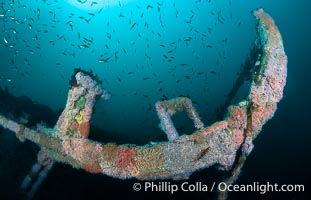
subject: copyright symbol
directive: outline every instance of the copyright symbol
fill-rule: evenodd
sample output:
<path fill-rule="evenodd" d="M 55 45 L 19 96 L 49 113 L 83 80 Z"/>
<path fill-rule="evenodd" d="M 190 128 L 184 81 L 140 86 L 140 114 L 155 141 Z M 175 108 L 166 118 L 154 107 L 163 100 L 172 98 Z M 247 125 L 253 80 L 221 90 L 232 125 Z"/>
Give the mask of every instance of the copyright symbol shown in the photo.
<path fill-rule="evenodd" d="M 134 183 L 133 186 L 134 191 L 140 191 L 142 187 L 140 183 Z"/>

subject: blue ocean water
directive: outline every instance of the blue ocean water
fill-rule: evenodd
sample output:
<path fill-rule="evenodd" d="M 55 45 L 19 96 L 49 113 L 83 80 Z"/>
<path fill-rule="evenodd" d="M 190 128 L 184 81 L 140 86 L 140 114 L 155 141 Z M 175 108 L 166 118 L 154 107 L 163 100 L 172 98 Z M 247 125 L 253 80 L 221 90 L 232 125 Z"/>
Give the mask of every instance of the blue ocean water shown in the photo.
<path fill-rule="evenodd" d="M 222 106 L 234 82 L 255 38 L 255 20 L 251 13 L 253 9 L 262 7 L 274 18 L 283 37 L 285 49 L 289 61 L 288 68 L 288 77 L 283 99 L 274 118 L 267 124 L 255 142 L 255 148 L 247 161 L 240 179 L 241 183 L 256 181 L 284 183 L 289 184 L 300 183 L 310 186 L 311 175 L 310 171 L 311 167 L 309 142 L 311 137 L 308 130 L 310 93 L 309 75 L 311 71 L 308 67 L 310 51 L 310 3 L 306 0 L 295 1 L 285 0 L 266 1 L 262 0 L 246 1 L 239 0 L 153 1 L 122 0 L 118 1 L 82 1 L 68 0 L 62 1 L 52 0 L 26 2 L 13 0 L 1 1 L 0 16 L 0 88 L 7 88 L 10 93 L 16 96 L 26 96 L 38 104 L 46 105 L 56 112 L 64 108 L 66 101 L 70 78 L 75 68 L 91 70 L 103 80 L 102 87 L 111 92 L 111 99 L 107 101 L 101 100 L 97 102 L 91 124 L 101 130 L 112 142 L 144 144 L 154 141 L 166 141 L 165 135 L 158 126 L 159 122 L 154 105 L 160 99 L 189 95 L 194 102 L 204 123 L 208 125 L 217 120 L 217 108 Z M 193 131 L 192 124 L 181 114 L 173 120 L 181 133 L 188 134 Z M 62 194 L 70 196 L 62 186 L 54 193 L 53 179 L 44 190 L 48 195 Z M 84 176 L 81 180 L 93 182 L 93 189 L 97 183 L 107 186 L 107 181 L 100 178 Z M 130 184 L 110 178 L 108 182 L 116 181 L 124 191 L 131 190 Z M 247 84 L 236 97 L 235 101 L 239 101 L 248 94 Z M 20 168 L 21 174 L 26 174 L 31 165 Z M 67 176 L 55 169 L 51 176 Z M 44 192 L 39 192 L 37 199 L 49 197 Z M 302 194 L 294 193 L 284 197 L 292 199 Z M 109 188 L 115 196 L 117 188 Z M 129 193 L 134 196 L 142 194 Z M 65 168 L 71 173 L 77 173 Z"/>

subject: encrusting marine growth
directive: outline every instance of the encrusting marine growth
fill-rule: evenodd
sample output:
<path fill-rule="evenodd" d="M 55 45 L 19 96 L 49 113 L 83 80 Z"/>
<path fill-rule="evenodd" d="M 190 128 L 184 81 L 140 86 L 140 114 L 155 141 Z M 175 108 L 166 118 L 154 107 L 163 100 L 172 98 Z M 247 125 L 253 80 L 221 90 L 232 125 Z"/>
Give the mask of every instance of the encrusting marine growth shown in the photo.
<path fill-rule="evenodd" d="M 228 108 L 228 115 L 223 121 L 217 122 L 209 127 L 204 126 L 192 104 L 191 100 L 187 98 L 178 98 L 170 100 L 157 102 L 156 106 L 162 130 L 167 134 L 169 141 L 142 146 L 130 145 L 117 145 L 113 143 L 105 144 L 87 139 L 90 131 L 90 120 L 97 95 L 106 99 L 110 98 L 109 93 L 103 90 L 95 77 L 81 71 L 74 74 L 66 106 L 55 127 L 51 129 L 39 125 L 36 130 L 28 128 L 5 117 L 0 114 L 0 125 L 16 134 L 21 141 L 30 140 L 41 147 L 38 157 L 38 161 L 32 168 L 30 174 L 26 176 L 22 184 L 22 189 L 27 190 L 29 198 L 33 196 L 55 162 L 59 162 L 70 165 L 76 168 L 81 168 L 92 173 L 100 173 L 122 179 L 129 178 L 136 178 L 141 180 L 160 179 L 185 179 L 192 173 L 200 169 L 207 168 L 216 164 L 220 165 L 225 170 L 231 170 L 232 174 L 226 183 L 233 183 L 237 178 L 248 154 L 250 153 L 253 147 L 253 141 L 261 130 L 263 125 L 274 115 L 278 103 L 282 97 L 287 75 L 287 58 L 284 52 L 282 38 L 272 18 L 261 8 L 253 12 L 258 21 L 256 45 L 261 52 L 253 69 L 253 78 L 248 99 Z M 193 120 L 197 131 L 190 135 L 179 136 L 170 118 L 176 111 L 186 111 L 189 117 Z M 220 199 L 226 199 L 227 193 L 220 193 Z"/>

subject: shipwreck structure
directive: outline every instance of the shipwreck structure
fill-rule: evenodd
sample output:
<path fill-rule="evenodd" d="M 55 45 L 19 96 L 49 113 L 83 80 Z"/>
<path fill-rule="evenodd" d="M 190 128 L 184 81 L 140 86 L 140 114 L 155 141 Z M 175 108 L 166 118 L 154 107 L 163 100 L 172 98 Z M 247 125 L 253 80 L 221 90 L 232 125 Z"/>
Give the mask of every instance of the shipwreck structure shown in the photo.
<path fill-rule="evenodd" d="M 55 162 L 59 162 L 70 165 L 75 168 L 81 168 L 91 173 L 103 174 L 121 179 L 134 178 L 142 180 L 159 179 L 185 179 L 195 171 L 218 164 L 224 170 L 231 170 L 231 177 L 226 181 L 231 184 L 236 180 L 246 159 L 253 147 L 253 141 L 260 132 L 265 123 L 272 118 L 282 97 L 287 75 L 287 58 L 284 52 L 282 38 L 272 18 L 261 8 L 253 12 L 257 20 L 257 37 L 254 45 L 258 53 L 257 58 L 252 67 L 252 81 L 248 99 L 228 108 L 228 113 L 224 120 L 215 123 L 209 127 L 204 126 L 192 104 L 191 100 L 185 97 L 169 100 L 159 101 L 155 105 L 160 121 L 160 126 L 168 137 L 168 141 L 142 146 L 138 146 L 130 144 L 118 145 L 111 143 L 105 144 L 88 139 L 90 128 L 90 120 L 97 97 L 109 98 L 109 94 L 102 89 L 97 79 L 87 73 L 79 72 L 74 74 L 69 92 L 66 106 L 53 129 L 42 126 L 39 126 L 35 129 L 28 128 L 23 124 L 18 123 L 0 114 L 0 125 L 14 133 L 20 141 L 28 140 L 38 145 L 41 149 L 38 155 L 38 160 L 24 180 L 21 187 L 26 191 L 29 197 L 33 196 L 41 183 L 47 175 Z M 197 131 L 190 135 L 179 135 L 174 126 L 171 117 L 176 111 L 185 111 L 193 121 Z M 226 193 L 221 193 L 219 198 L 226 199 Z"/>

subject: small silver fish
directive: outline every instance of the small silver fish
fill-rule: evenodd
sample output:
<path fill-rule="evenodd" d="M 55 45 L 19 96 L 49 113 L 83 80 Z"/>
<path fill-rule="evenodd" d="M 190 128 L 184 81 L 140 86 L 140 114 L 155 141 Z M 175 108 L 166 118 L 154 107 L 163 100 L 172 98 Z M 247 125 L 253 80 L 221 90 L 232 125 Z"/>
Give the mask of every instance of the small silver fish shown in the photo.
<path fill-rule="evenodd" d="M 3 38 L 5 43 L 8 44 L 8 39 L 7 41 L 6 37 Z"/>

